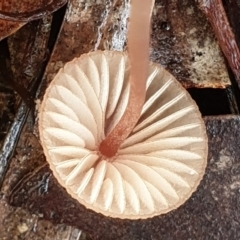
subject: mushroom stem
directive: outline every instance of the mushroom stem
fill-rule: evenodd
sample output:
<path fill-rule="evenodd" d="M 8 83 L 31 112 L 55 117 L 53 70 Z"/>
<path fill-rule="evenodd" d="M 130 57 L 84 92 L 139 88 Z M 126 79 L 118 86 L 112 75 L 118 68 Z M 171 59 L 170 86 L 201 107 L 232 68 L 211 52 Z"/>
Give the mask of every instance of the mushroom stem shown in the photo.
<path fill-rule="evenodd" d="M 236 42 L 235 37 L 229 24 L 228 19 L 224 10 L 221 0 L 202 0 L 198 2 L 199 7 L 207 17 L 212 26 L 213 29 L 219 42 L 221 48 L 224 54 L 227 59 L 230 66 L 234 74 L 239 87 L 240 89 L 240 53 Z"/>
<path fill-rule="evenodd" d="M 121 144 L 129 135 L 138 121 L 140 117 L 142 108 L 145 101 L 146 89 L 146 83 L 148 71 L 149 61 L 149 50 L 150 28 L 151 17 L 152 9 L 154 4 L 154 0 L 146 0 L 142 1 L 136 0 L 131 0 L 131 7 L 129 27 L 128 36 L 128 50 L 131 69 L 130 70 L 130 93 L 128 101 L 127 107 L 122 117 L 116 126 L 108 136 L 102 141 L 100 145 L 99 150 L 103 155 L 110 158 L 114 156 L 117 152 Z"/>

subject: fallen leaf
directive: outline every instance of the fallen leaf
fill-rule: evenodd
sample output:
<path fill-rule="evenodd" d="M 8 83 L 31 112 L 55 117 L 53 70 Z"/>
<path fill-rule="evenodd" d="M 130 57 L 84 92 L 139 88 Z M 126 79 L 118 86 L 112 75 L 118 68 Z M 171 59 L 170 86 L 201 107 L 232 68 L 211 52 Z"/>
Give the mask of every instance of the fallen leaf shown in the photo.
<path fill-rule="evenodd" d="M 13 0 L 6 1 L 4 0 L 0 0 L 0 41 L 15 32 L 27 22 L 41 18 L 52 13 L 57 10 L 65 4 L 68 0 L 52 0 L 54 1 L 48 0 L 25 0 L 21 1 Z"/>

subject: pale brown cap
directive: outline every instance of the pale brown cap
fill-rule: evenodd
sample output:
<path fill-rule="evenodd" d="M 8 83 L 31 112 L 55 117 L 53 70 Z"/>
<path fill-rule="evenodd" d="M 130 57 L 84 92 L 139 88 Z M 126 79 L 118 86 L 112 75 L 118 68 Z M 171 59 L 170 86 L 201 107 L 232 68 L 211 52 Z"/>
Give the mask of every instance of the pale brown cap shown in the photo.
<path fill-rule="evenodd" d="M 98 146 L 108 133 L 115 127 L 125 110 L 129 93 L 129 64 L 127 54 L 122 52 L 108 51 L 98 51 L 86 54 L 66 64 L 64 68 L 60 70 L 47 89 L 39 112 L 39 128 L 41 141 L 46 157 L 55 177 L 71 196 L 88 208 L 110 217 L 134 219 L 147 218 L 166 213 L 182 205 L 196 189 L 202 178 L 206 167 L 208 147 L 205 127 L 197 106 L 185 89 L 179 84 L 171 74 L 157 64 L 150 63 L 147 85 L 146 101 L 142 110 L 141 118 L 132 133 L 122 144 L 116 156 L 108 159 L 99 153 Z"/>

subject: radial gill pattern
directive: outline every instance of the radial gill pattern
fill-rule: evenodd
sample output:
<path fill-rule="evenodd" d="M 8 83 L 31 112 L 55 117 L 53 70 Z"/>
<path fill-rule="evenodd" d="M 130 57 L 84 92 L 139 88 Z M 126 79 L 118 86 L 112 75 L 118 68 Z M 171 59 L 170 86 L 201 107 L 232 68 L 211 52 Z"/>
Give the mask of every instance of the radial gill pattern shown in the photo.
<path fill-rule="evenodd" d="M 197 107 L 189 95 L 174 78 L 171 74 L 158 65 L 151 63 L 149 67 L 149 76 L 147 82 L 147 90 L 146 101 L 139 121 L 130 136 L 124 141 L 115 157 L 108 159 L 98 152 L 98 146 L 108 133 L 115 127 L 125 110 L 127 104 L 129 92 L 129 64 L 127 54 L 122 52 L 98 51 L 83 55 L 66 64 L 59 72 L 51 83 L 47 90 L 42 103 L 39 116 L 39 127 L 41 140 L 47 160 L 49 163 L 54 175 L 62 186 L 67 190 L 70 195 L 88 208 L 111 217 L 135 219 L 150 217 L 168 212 L 184 203 L 196 189 L 204 173 L 207 155 L 207 142 L 205 128 Z"/>

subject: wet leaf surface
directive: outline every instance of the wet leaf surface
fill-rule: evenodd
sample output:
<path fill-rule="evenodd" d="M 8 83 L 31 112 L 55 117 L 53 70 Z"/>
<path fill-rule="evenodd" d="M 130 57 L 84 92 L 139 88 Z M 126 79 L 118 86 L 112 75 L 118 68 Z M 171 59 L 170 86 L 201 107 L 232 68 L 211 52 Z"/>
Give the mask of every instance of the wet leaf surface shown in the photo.
<path fill-rule="evenodd" d="M 12 21 L 8 21 L 6 20 L 0 19 L 0 41 L 10 35 L 17 31 L 18 29 L 22 27 L 25 23 Z"/>
<path fill-rule="evenodd" d="M 41 18 L 48 15 L 57 10 L 65 4 L 66 4 L 67 0 L 24 0 L 20 1 L 16 0 L 10 0 L 6 1 L 4 0 L 0 0 L 0 42 L 4 38 L 12 34 L 22 27 L 27 22 Z"/>
<path fill-rule="evenodd" d="M 65 4 L 67 3 L 67 0 L 42 0 L 38 1 L 34 0 L 27 0 L 21 1 L 11 0 L 13 1 L 2 2 L 2 8 L 0 11 L 0 18 L 9 21 L 14 21 L 27 22 L 38 19 L 42 18 L 56 11 L 60 8 Z"/>

